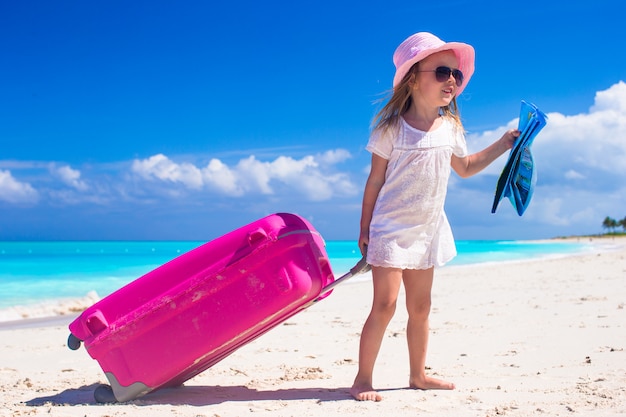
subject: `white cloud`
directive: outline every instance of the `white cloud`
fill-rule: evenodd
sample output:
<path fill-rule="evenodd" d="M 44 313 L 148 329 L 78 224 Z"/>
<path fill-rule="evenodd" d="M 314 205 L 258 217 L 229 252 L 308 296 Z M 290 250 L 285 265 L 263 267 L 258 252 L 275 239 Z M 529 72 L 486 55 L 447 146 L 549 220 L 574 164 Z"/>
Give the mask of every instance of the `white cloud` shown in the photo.
<path fill-rule="evenodd" d="M 131 168 L 133 172 L 145 179 L 158 179 L 166 182 L 181 183 L 189 188 L 198 189 L 202 187 L 203 183 L 201 171 L 191 163 L 175 163 L 163 154 L 157 154 L 146 159 L 140 160 L 134 160 Z"/>
<path fill-rule="evenodd" d="M 586 177 L 582 174 L 573 169 L 571 169 L 566 172 L 565 173 L 565 178 L 567 179 L 576 180 L 581 179 L 585 179 Z"/>
<path fill-rule="evenodd" d="M 344 149 L 337 149 L 333 150 L 329 150 L 323 153 L 316 158 L 320 163 L 332 165 L 343 162 L 351 158 L 350 152 Z"/>
<path fill-rule="evenodd" d="M 50 169 L 51 173 L 59 178 L 65 184 L 79 191 L 85 191 L 89 188 L 85 182 L 81 178 L 81 172 L 77 170 L 72 169 L 70 166 L 66 165 L 57 168 L 55 164 L 51 164 Z"/>
<path fill-rule="evenodd" d="M 211 188 L 222 192 L 226 195 L 235 196 L 239 196 L 243 194 L 243 190 L 237 183 L 237 176 L 229 167 L 217 159 L 212 159 L 208 165 L 201 170 L 204 182 Z"/>
<path fill-rule="evenodd" d="M 277 189 L 283 190 L 284 195 L 301 194 L 308 201 L 322 201 L 339 196 L 351 196 L 360 192 L 347 173 L 338 173 L 333 170 L 333 165 L 340 163 L 351 157 L 348 151 L 341 149 L 328 151 L 316 156 L 307 155 L 299 159 L 295 159 L 289 156 L 280 156 L 271 161 L 260 161 L 253 155 L 240 160 L 232 167 L 217 159 L 212 159 L 206 167 L 199 168 L 189 163 L 176 163 L 163 154 L 154 155 L 146 159 L 133 161 L 132 172 L 147 180 L 158 180 L 168 183 L 180 183 L 188 188 L 197 190 L 205 188 L 227 196 L 242 196 L 250 194 L 277 195 Z"/>
<path fill-rule="evenodd" d="M 591 108 L 591 113 L 606 111 L 615 111 L 621 114 L 626 114 L 626 82 L 621 81 L 606 90 L 597 92 L 595 97 L 594 104 Z"/>
<path fill-rule="evenodd" d="M 255 191 L 264 194 L 273 194 L 273 190 L 270 183 L 272 177 L 271 164 L 257 160 L 253 155 L 247 158 L 240 160 L 234 169 L 235 180 L 246 192 Z"/>
<path fill-rule="evenodd" d="M 10 171 L 6 170 L 0 170 L 0 200 L 10 203 L 34 203 L 38 200 L 39 196 L 38 192 L 28 183 L 18 181 L 18 180 L 13 177 Z"/>

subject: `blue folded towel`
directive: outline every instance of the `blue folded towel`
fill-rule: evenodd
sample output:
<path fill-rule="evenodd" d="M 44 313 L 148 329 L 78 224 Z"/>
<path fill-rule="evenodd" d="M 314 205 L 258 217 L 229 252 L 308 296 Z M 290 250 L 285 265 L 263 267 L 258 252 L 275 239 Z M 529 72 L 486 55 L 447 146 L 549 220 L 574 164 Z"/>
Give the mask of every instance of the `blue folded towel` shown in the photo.
<path fill-rule="evenodd" d="M 498 180 L 491 213 L 495 213 L 500 200 L 507 196 L 520 217 L 524 213 L 531 200 L 536 182 L 536 173 L 531 148 L 534 138 L 547 123 L 547 116 L 533 104 L 522 101 L 518 128 L 521 132 L 510 153 L 506 164 Z"/>

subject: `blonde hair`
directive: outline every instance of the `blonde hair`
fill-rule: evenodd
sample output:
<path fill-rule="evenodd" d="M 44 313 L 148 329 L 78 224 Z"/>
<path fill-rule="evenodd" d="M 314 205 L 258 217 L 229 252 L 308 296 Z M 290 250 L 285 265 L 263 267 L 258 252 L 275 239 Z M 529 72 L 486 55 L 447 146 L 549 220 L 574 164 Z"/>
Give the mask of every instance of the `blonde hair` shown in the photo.
<path fill-rule="evenodd" d="M 418 68 L 419 62 L 412 66 L 400 83 L 392 90 L 388 92 L 389 99 L 385 105 L 376 115 L 372 121 L 372 131 L 379 131 L 384 134 L 391 129 L 396 129 L 399 125 L 400 117 L 406 113 L 412 104 L 411 91 L 411 85 L 414 80 Z M 450 104 L 440 108 L 442 116 L 449 118 L 463 131 L 463 126 L 460 117 L 459 110 L 454 96 Z"/>

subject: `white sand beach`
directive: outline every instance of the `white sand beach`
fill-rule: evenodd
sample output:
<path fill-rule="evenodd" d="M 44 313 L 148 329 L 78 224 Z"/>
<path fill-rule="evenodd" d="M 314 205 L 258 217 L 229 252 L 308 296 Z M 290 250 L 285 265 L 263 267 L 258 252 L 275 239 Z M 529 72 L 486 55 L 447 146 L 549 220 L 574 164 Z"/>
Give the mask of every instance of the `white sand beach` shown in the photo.
<path fill-rule="evenodd" d="M 346 282 L 327 298 L 264 335 L 179 388 L 158 391 L 124 404 L 97 404 L 93 397 L 94 388 L 107 381 L 97 362 L 91 359 L 84 348 L 73 352 L 65 346 L 72 315 L 44 319 L 22 320 L 0 324 L 0 416 L 192 416 L 215 417 L 252 416 L 405 416 L 424 415 L 447 416 L 626 416 L 626 239 L 606 239 L 605 249 L 600 246 L 593 253 L 551 259 L 489 265 L 446 267 L 436 271 L 431 320 L 431 336 L 427 364 L 430 373 L 456 383 L 456 391 L 417 391 L 408 389 L 408 363 L 405 336 L 406 311 L 401 300 L 383 343 L 376 370 L 375 385 L 385 397 L 380 403 L 357 402 L 347 393 L 356 374 L 359 334 L 370 307 L 371 283 L 366 280 Z"/>

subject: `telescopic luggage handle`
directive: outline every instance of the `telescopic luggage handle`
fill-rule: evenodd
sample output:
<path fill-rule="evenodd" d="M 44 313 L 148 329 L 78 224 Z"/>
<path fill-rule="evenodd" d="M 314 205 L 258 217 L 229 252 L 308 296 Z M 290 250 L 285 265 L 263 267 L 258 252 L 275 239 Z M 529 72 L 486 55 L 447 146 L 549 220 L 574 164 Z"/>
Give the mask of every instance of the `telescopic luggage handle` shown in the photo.
<path fill-rule="evenodd" d="M 347 280 L 353 277 L 370 271 L 371 267 L 367 262 L 365 257 L 362 257 L 355 266 L 350 269 L 350 271 L 335 280 L 330 284 L 323 288 L 323 294 L 311 302 L 314 303 L 322 299 L 331 291 L 337 286 Z"/>

